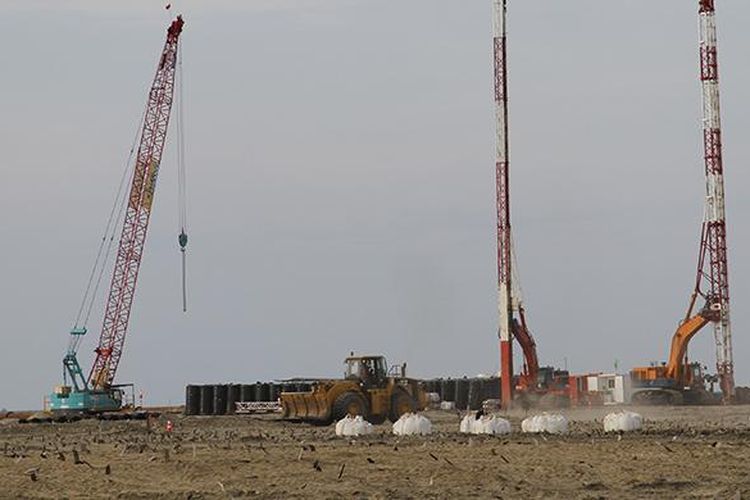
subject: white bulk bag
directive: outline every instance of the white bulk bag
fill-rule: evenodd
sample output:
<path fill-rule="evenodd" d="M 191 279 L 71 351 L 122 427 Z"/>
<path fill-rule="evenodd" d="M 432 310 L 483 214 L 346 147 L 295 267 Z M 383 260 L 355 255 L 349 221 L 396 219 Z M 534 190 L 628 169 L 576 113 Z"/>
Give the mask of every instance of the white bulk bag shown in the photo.
<path fill-rule="evenodd" d="M 348 415 L 336 423 L 335 430 L 336 436 L 358 436 L 373 433 L 373 427 L 371 423 L 366 421 L 360 416 L 352 417 Z"/>
<path fill-rule="evenodd" d="M 522 432 L 527 433 L 543 433 L 560 434 L 567 433 L 568 429 L 568 422 L 564 415 L 543 413 L 543 414 L 530 417 L 527 418 L 522 421 Z"/>
<path fill-rule="evenodd" d="M 484 415 L 477 419 L 475 414 L 467 414 L 462 420 L 460 424 L 460 432 L 474 434 L 489 434 L 498 435 L 511 433 L 511 426 L 508 420 L 492 415 Z"/>
<path fill-rule="evenodd" d="M 400 417 L 398 421 L 393 424 L 393 433 L 397 435 L 423 435 L 430 434 L 432 430 L 432 424 L 427 418 L 421 415 L 410 413 L 406 413 Z"/>
<path fill-rule="evenodd" d="M 475 433 L 482 434 L 502 435 L 511 433 L 511 426 L 508 420 L 492 415 L 494 416 L 484 416 L 480 418 L 478 428 L 477 430 L 477 424 L 475 424 Z"/>
<path fill-rule="evenodd" d="M 628 411 L 609 413 L 604 419 L 604 432 L 627 432 L 641 429 L 642 427 L 643 420 L 641 415 L 637 413 Z"/>
<path fill-rule="evenodd" d="M 440 404 L 440 409 L 443 410 L 450 411 L 455 409 L 455 403 L 451 401 L 441 401 Z"/>
<path fill-rule="evenodd" d="M 464 416 L 460 423 L 459 429 L 461 433 L 465 433 L 469 434 L 473 433 L 473 427 L 475 419 L 475 416 L 471 414 L 466 414 L 468 415 Z"/>

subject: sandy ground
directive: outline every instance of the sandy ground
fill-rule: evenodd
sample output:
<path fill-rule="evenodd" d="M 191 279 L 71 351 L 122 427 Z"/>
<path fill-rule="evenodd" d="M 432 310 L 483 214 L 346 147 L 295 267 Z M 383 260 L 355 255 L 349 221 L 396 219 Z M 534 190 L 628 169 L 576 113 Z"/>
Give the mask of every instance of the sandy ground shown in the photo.
<path fill-rule="evenodd" d="M 333 428 L 281 422 L 268 417 L 174 417 L 174 432 L 165 433 L 165 416 L 149 430 L 145 422 L 102 422 L 90 420 L 67 424 L 20 425 L 9 420 L 0 421 L 0 498 L 182 498 L 467 498 L 750 498 L 750 406 L 699 408 L 636 408 L 646 419 L 643 431 L 620 436 L 603 434 L 601 420 L 610 409 L 564 411 L 571 421 L 570 433 L 564 436 L 532 436 L 519 433 L 522 413 L 509 415 L 515 432 L 509 437 L 469 436 L 458 434 L 458 415 L 447 412 L 427 412 L 437 432 L 427 437 L 399 438 L 391 434 L 391 425 L 377 426 L 375 435 L 354 439 L 335 438 Z"/>

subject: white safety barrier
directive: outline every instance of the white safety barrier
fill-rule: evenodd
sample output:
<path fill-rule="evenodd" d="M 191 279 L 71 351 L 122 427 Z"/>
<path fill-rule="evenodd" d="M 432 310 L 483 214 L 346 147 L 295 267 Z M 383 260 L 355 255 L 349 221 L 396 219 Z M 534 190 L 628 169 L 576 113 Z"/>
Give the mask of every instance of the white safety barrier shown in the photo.
<path fill-rule="evenodd" d="M 568 432 L 568 422 L 564 415 L 543 413 L 543 414 L 530 417 L 527 418 L 522 421 L 522 432 L 527 433 L 540 433 L 563 434 Z"/>
<path fill-rule="evenodd" d="M 460 432 L 471 434 L 483 434 L 502 435 L 511 433 L 511 426 L 508 420 L 492 415 L 484 415 L 478 418 L 473 414 L 467 414 L 462 420 L 460 424 Z"/>
<path fill-rule="evenodd" d="M 352 417 L 348 415 L 336 423 L 335 432 L 337 436 L 357 436 L 369 434 L 373 433 L 373 425 L 365 420 L 360 416 Z"/>
<path fill-rule="evenodd" d="M 393 424 L 393 433 L 397 435 L 424 435 L 432 433 L 432 424 L 427 418 L 421 415 L 412 413 L 406 413 L 400 417 L 398 421 Z"/>
<path fill-rule="evenodd" d="M 609 413 L 604 419 L 604 432 L 627 432 L 641 429 L 643 424 L 643 419 L 641 415 L 637 413 L 628 411 Z"/>

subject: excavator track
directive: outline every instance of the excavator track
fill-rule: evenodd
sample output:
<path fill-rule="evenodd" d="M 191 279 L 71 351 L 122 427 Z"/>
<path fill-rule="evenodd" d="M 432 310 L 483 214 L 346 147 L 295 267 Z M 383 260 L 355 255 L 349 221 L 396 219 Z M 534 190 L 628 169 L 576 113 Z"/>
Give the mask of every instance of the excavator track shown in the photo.
<path fill-rule="evenodd" d="M 648 388 L 635 390 L 634 391 L 631 398 L 631 402 L 636 405 L 657 406 L 682 405 L 684 401 L 683 395 L 679 390 L 660 388 Z"/>

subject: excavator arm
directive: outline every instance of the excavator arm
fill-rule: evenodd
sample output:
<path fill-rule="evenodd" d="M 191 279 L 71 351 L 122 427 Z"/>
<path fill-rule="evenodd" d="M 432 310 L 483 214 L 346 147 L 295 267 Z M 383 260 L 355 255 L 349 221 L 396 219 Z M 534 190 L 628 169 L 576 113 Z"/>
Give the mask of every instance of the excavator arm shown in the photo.
<path fill-rule="evenodd" d="M 521 385 L 527 387 L 535 385 L 538 377 L 539 367 L 535 341 L 531 333 L 527 327 L 523 306 L 519 305 L 519 314 L 520 322 L 514 318 L 512 324 L 512 332 L 514 337 L 519 343 L 522 349 L 524 356 L 524 368 L 521 377 Z"/>
<path fill-rule="evenodd" d="M 684 361 L 687 351 L 688 344 L 695 334 L 711 321 L 711 315 L 709 310 L 705 309 L 680 324 L 673 336 L 672 339 L 669 357 L 666 367 L 665 374 L 666 378 L 682 381 L 684 375 L 683 371 Z"/>
<path fill-rule="evenodd" d="M 699 386 L 702 380 L 692 380 L 696 375 L 688 370 L 688 365 L 686 361 L 688 345 L 692 338 L 705 326 L 718 318 L 718 303 L 710 298 L 699 312 L 692 314 L 693 299 L 684 320 L 679 325 L 672 338 L 668 361 L 665 365 L 634 368 L 631 372 L 631 376 L 634 383 L 634 392 L 632 396 L 634 403 L 659 404 L 681 404 L 685 393 L 684 389 L 695 386 Z"/>

